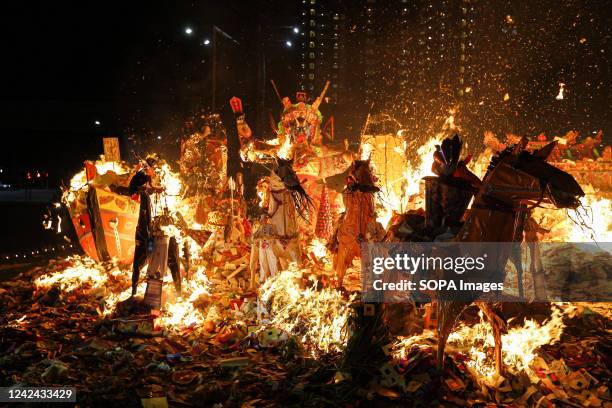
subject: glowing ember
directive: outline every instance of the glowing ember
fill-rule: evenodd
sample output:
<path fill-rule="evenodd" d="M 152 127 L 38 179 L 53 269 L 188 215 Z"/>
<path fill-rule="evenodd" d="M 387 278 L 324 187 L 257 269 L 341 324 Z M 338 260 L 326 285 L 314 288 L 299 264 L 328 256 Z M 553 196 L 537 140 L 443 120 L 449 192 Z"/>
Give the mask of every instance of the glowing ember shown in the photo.
<path fill-rule="evenodd" d="M 559 83 L 559 89 L 558 93 L 556 97 L 556 100 L 562 100 L 564 99 L 564 95 L 565 85 L 564 83 Z"/>

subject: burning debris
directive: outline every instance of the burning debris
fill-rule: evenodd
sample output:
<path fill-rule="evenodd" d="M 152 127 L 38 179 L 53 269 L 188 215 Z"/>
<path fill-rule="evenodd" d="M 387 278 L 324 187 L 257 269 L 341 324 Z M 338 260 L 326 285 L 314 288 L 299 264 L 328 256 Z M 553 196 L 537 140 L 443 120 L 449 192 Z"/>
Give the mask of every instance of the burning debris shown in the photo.
<path fill-rule="evenodd" d="M 310 353 L 315 356 L 321 353 L 338 352 L 342 351 L 345 346 L 349 335 L 348 330 L 348 319 L 351 312 L 350 305 L 355 299 L 357 295 L 351 295 L 348 300 L 339 292 L 331 288 L 318 289 L 316 280 L 309 280 L 305 282 L 302 274 L 310 271 L 302 271 L 292 265 L 289 270 L 284 271 L 264 283 L 260 290 L 261 294 L 259 300 L 266 307 L 269 317 L 269 324 L 299 338 L 302 343 L 310 349 Z"/>

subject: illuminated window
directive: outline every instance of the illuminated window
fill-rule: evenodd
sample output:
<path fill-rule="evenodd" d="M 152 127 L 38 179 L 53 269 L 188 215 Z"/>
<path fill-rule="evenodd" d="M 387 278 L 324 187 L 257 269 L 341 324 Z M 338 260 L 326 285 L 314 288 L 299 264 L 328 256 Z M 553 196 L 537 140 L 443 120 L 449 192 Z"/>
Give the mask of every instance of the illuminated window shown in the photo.
<path fill-rule="evenodd" d="M 312 41 L 310 41 L 309 44 L 309 48 L 315 48 L 315 43 Z"/>
<path fill-rule="evenodd" d="M 315 76 L 314 73 L 309 73 L 308 77 L 310 80 L 314 80 Z"/>
<path fill-rule="evenodd" d="M 309 69 L 314 70 L 315 68 L 315 63 L 311 62 L 310 64 L 309 62 Z"/>
<path fill-rule="evenodd" d="M 309 22 L 309 23 L 311 27 L 315 27 L 316 25 L 316 24 L 315 20 L 312 20 L 312 18 Z"/>
<path fill-rule="evenodd" d="M 315 9 L 312 9 L 312 7 L 309 11 L 311 16 L 315 16 L 316 14 L 316 13 Z"/>
<path fill-rule="evenodd" d="M 314 52 L 310 52 L 309 55 L 309 59 L 315 59 L 315 54 Z"/>

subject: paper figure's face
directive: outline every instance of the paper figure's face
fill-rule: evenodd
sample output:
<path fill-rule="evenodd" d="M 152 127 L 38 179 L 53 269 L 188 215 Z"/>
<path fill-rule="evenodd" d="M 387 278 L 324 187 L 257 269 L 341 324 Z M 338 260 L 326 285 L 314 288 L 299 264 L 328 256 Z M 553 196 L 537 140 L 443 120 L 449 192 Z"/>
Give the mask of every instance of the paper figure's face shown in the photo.
<path fill-rule="evenodd" d="M 317 113 L 312 107 L 308 106 L 303 103 L 300 103 L 286 110 L 283 114 L 281 121 L 282 123 L 283 133 L 291 139 L 292 143 L 300 144 L 310 142 L 314 137 L 317 129 L 320 125 L 320 119 Z"/>

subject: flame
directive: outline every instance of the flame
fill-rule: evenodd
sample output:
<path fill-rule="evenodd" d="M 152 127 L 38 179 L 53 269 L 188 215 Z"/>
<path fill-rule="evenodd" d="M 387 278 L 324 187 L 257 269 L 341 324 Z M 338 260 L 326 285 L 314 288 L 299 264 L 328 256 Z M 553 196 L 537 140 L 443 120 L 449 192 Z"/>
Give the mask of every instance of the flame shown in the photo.
<path fill-rule="evenodd" d="M 323 240 L 315 237 L 309 244 L 308 248 L 318 259 L 322 259 L 326 257 L 328 254 L 328 250 L 326 246 L 326 242 Z"/>
<path fill-rule="evenodd" d="M 534 381 L 537 377 L 531 365 L 537 355 L 536 350 L 543 345 L 557 343 L 565 327 L 563 320 L 564 312 L 564 307 L 560 305 L 553 308 L 552 316 L 542 324 L 528 318 L 522 326 L 510 328 L 507 333 L 502 335 L 502 351 L 504 364 L 510 373 L 517 374 L 524 370 Z M 491 354 L 494 348 L 494 342 L 492 328 L 483 318 L 482 312 L 480 312 L 481 321 L 472 327 L 464 325 L 450 335 L 448 341 L 449 345 L 461 350 L 465 350 L 469 359 L 467 366 L 472 369 L 477 376 L 486 382 L 493 383 L 495 379 L 495 364 Z"/>
<path fill-rule="evenodd" d="M 547 209 L 536 209 L 534 216 L 544 228 L 551 230 L 542 240 L 554 242 L 612 242 L 612 200 L 592 194 L 588 194 L 580 199 L 581 206 L 574 210 L 558 211 Z M 589 190 L 589 185 L 584 190 Z"/>
<path fill-rule="evenodd" d="M 206 274 L 204 267 L 199 267 L 195 273 L 191 276 L 189 281 L 183 281 L 183 297 L 168 301 L 163 307 L 162 315 L 159 321 L 159 323 L 171 329 L 175 330 L 198 325 L 206 320 L 206 314 L 202 311 L 194 307 L 194 302 L 196 302 L 201 295 L 210 295 L 210 282 Z M 167 273 L 166 277 L 170 278 Z"/>
<path fill-rule="evenodd" d="M 95 162 L 96 172 L 98 176 L 104 175 L 110 171 L 112 171 L 118 174 L 123 174 L 131 172 L 129 168 L 124 162 L 108 161 L 99 160 Z M 88 184 L 85 170 L 84 168 L 74 175 L 71 180 L 69 189 L 66 191 L 71 192 L 75 192 L 80 190 L 84 188 Z"/>
<path fill-rule="evenodd" d="M 587 228 L 569 219 L 571 217 L 575 219 L 577 217 L 570 214 L 564 218 L 564 224 L 570 227 L 567 233 L 566 242 L 588 242 L 592 241 L 603 242 L 612 242 L 612 200 L 604 198 L 599 198 L 593 195 L 589 195 L 581 198 L 581 206 L 575 212 L 578 218 L 586 221 L 589 226 Z"/>
<path fill-rule="evenodd" d="M 270 321 L 271 325 L 300 338 L 313 356 L 323 352 L 340 351 L 345 347 L 348 339 L 348 320 L 351 313 L 350 305 L 355 298 L 355 294 L 347 301 L 341 293 L 331 288 L 316 290 L 316 284 L 306 288 L 299 287 L 303 272 L 293 263 L 288 269 L 267 280 L 259 290 L 261 302 L 269 305 Z"/>
<path fill-rule="evenodd" d="M 56 285 L 63 293 L 69 293 L 78 289 L 92 293 L 101 291 L 105 298 L 102 314 L 107 315 L 113 312 L 117 304 L 128 299 L 131 295 L 131 286 L 129 282 L 129 272 L 114 268 L 108 272 L 102 265 L 86 257 L 74 256 L 66 259 L 71 265 L 63 269 L 39 276 L 34 282 L 36 290 L 47 290 Z M 168 300 L 165 304 L 159 322 L 173 329 L 180 329 L 200 323 L 205 320 L 205 314 L 193 305 L 201 296 L 210 294 L 210 283 L 203 267 L 199 267 L 189 280 L 183 279 L 182 285 L 183 291 L 183 298 L 172 298 L 171 277 L 169 273 L 164 276 L 164 287 L 167 293 Z M 144 293 L 146 289 L 146 280 L 139 282 L 138 293 Z M 128 285 L 126 289 L 117 292 L 116 289 Z M 124 284 L 117 285 L 117 281 Z"/>
<path fill-rule="evenodd" d="M 563 83 L 559 83 L 559 89 L 558 93 L 556 97 L 556 100 L 563 100 L 564 98 L 564 94 L 565 84 Z"/>
<path fill-rule="evenodd" d="M 433 156 L 437 145 L 441 144 L 445 136 L 443 133 L 439 133 L 428 140 L 417 149 L 417 159 L 415 164 L 408 160 L 405 176 L 407 181 L 406 186 L 406 191 L 408 195 L 415 195 L 419 193 L 419 183 L 422 178 L 428 176 L 433 176 L 434 174 L 431 169 L 434 161 Z"/>
<path fill-rule="evenodd" d="M 450 108 L 440 130 L 418 147 L 404 141 L 403 152 L 397 152 L 406 157 L 408 152 L 416 152 L 405 158 L 401 176 L 398 180 L 390 176 L 388 183 L 393 184 L 398 182 L 402 184 L 401 194 L 390 188 L 383 188 L 384 199 L 378 201 L 382 206 L 382 210 L 378 212 L 377 221 L 384 226 L 388 225 L 394 211 L 403 212 L 412 206 L 418 206 L 423 204 L 414 198 L 420 193 L 420 184 L 423 177 L 434 175 L 431 170 L 433 162 L 433 154 L 436 148 L 444 138 L 461 130 L 455 122 L 456 108 Z M 373 135 L 363 135 L 360 150 L 362 160 L 366 159 L 371 156 L 376 148 L 370 141 Z M 374 172 L 381 179 L 388 179 L 380 173 L 384 169 L 378 169 L 372 164 Z M 402 129 L 397 132 L 398 137 L 409 133 Z M 392 172 L 396 172 L 399 170 L 393 167 Z"/>
<path fill-rule="evenodd" d="M 106 284 L 108 280 L 107 273 L 101 265 L 88 258 L 77 256 L 66 258 L 72 265 L 66 268 L 50 274 L 44 274 L 35 279 L 34 284 L 36 288 L 50 288 L 57 285 L 62 292 L 70 292 L 78 288 L 86 287 L 94 289 L 103 288 Z"/>
<path fill-rule="evenodd" d="M 551 316 L 542 324 L 528 318 L 523 325 L 510 328 L 507 333 L 502 335 L 502 353 L 504 365 L 509 372 L 516 375 L 523 371 L 534 381 L 538 381 L 533 363 L 537 357 L 537 350 L 541 346 L 558 342 L 565 327 L 563 317 L 572 313 L 574 306 L 563 304 L 555 304 Z M 454 350 L 462 353 L 468 358 L 466 364 L 476 379 L 492 385 L 496 380 L 495 363 L 493 355 L 494 343 L 492 328 L 484 319 L 481 311 L 480 316 L 480 322 L 472 326 L 463 324 L 449 336 L 447 350 Z M 430 348 L 435 344 L 436 333 L 426 329 L 422 334 L 409 337 L 400 338 L 391 346 L 394 359 L 406 359 L 411 348 L 418 347 L 422 349 Z"/>
<path fill-rule="evenodd" d="M 371 144 L 366 142 L 367 143 L 362 143 L 361 146 L 360 160 L 367 160 L 370 158 L 373 148 Z"/>
<path fill-rule="evenodd" d="M 291 158 L 292 154 L 292 148 L 293 146 L 291 142 L 290 137 L 286 136 L 282 144 L 279 148 L 277 152 L 277 156 L 282 159 L 287 160 Z"/>
<path fill-rule="evenodd" d="M 111 292 L 106 298 L 104 302 L 105 306 L 103 313 L 103 315 L 108 315 L 112 313 L 115 309 L 117 304 L 126 300 L 131 297 L 131 287 L 130 287 L 117 294 Z M 146 282 L 142 281 L 139 284 L 137 288 L 138 293 L 144 293 L 146 289 Z"/>

